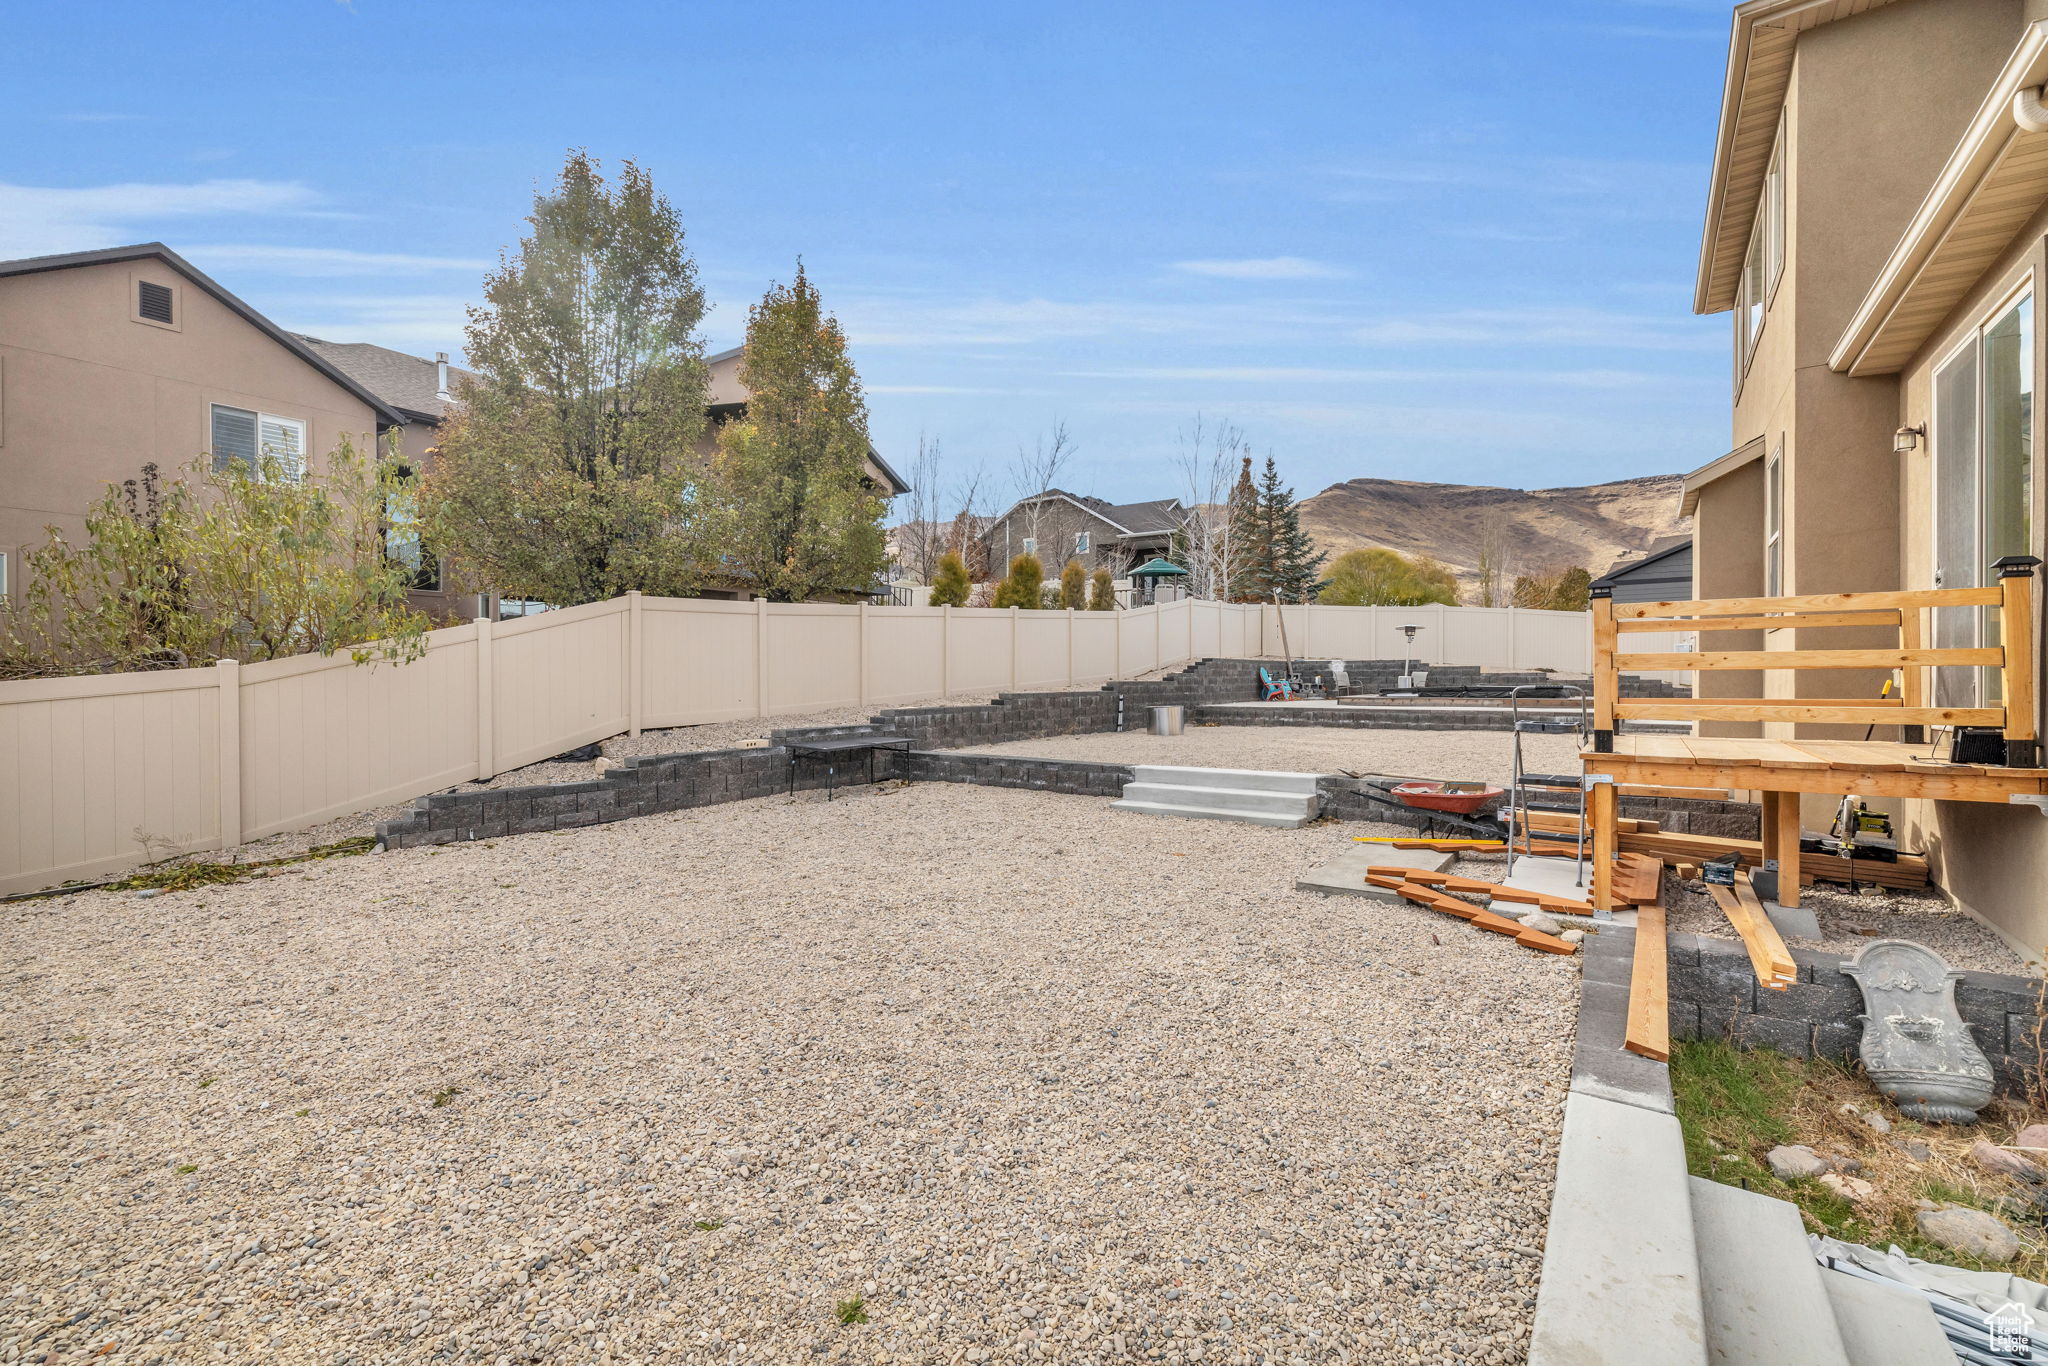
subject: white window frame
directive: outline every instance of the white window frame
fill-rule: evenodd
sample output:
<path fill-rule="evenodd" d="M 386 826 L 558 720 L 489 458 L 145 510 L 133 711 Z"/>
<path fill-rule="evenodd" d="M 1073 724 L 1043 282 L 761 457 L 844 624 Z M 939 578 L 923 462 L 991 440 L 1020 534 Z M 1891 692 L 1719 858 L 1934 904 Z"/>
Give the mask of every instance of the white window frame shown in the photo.
<path fill-rule="evenodd" d="M 1736 388 L 1739 393 L 1765 326 L 1786 262 L 1786 198 L 1784 164 L 1784 128 L 1781 118 L 1739 274 L 1734 312 Z"/>
<path fill-rule="evenodd" d="M 1076 533 L 1075 546 L 1075 554 L 1087 554 L 1090 550 L 1090 533 L 1084 530 Z"/>
<path fill-rule="evenodd" d="M 1783 441 L 1782 436 L 1765 463 L 1764 565 L 1764 597 L 1785 596 L 1783 547 L 1784 512 Z"/>
<path fill-rule="evenodd" d="M 10 560 L 8 551 L 0 550 L 0 598 L 7 598 L 9 591 L 9 578 Z"/>
<path fill-rule="evenodd" d="M 1021 542 L 1023 554 L 1032 555 L 1036 554 L 1037 542 L 1037 538 L 1033 537 L 1024 537 Z"/>
<path fill-rule="evenodd" d="M 304 478 L 307 471 L 310 427 L 306 421 L 223 403 L 210 403 L 208 409 L 208 441 L 211 446 L 215 412 L 221 411 L 252 416 L 255 420 L 258 461 L 268 449 L 263 440 L 263 431 L 266 424 L 292 428 L 298 436 L 298 453 L 287 463 L 287 477 L 295 480 Z M 214 466 L 218 469 L 219 457 L 214 454 Z"/>

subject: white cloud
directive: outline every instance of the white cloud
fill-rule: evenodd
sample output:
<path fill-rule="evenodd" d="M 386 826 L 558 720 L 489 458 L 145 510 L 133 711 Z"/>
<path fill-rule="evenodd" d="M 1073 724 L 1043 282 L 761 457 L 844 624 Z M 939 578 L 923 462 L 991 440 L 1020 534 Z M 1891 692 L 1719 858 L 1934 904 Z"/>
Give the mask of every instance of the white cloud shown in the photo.
<path fill-rule="evenodd" d="M 1371 346 L 1470 344 L 1494 346 L 1564 346 L 1691 351 L 1723 348 L 1719 327 L 1710 331 L 1684 315 L 1626 313 L 1587 307 L 1562 306 L 1456 310 L 1379 320 L 1354 330 L 1353 340 Z"/>
<path fill-rule="evenodd" d="M 262 311 L 290 330 L 337 341 L 368 342 L 419 354 L 445 349 L 459 354 L 471 299 L 460 295 L 409 294 L 405 295 L 346 295 L 289 297 L 265 300 Z"/>
<path fill-rule="evenodd" d="M 1267 258 L 1185 260 L 1172 263 L 1172 268 L 1185 273 L 1216 278 L 1251 280 L 1285 280 L 1338 278 L 1350 274 L 1346 270 L 1329 264 L 1295 256 L 1279 256 Z"/>
<path fill-rule="evenodd" d="M 479 273 L 492 269 L 495 263 L 489 259 L 356 251 L 351 249 L 251 244 L 204 244 L 184 249 L 182 253 L 202 266 L 218 263 L 296 276 L 337 276 L 415 274 L 451 271 Z"/>
<path fill-rule="evenodd" d="M 314 212 L 322 197 L 304 183 L 219 178 L 189 185 L 130 183 L 78 188 L 49 188 L 0 183 L 0 258 L 71 252 L 166 238 L 177 221 L 238 218 L 255 215 L 306 215 Z"/>

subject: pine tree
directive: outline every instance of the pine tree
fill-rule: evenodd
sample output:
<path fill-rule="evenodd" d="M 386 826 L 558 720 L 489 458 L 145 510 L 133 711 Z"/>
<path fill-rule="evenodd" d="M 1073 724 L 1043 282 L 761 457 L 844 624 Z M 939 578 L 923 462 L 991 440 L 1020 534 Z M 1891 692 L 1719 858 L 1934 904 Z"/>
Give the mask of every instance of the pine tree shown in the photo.
<path fill-rule="evenodd" d="M 1027 553 L 1016 556 L 1010 564 L 1008 575 L 997 585 L 993 605 L 998 608 L 1016 607 L 1028 609 L 1038 609 L 1042 603 L 1043 566 L 1036 555 Z"/>
<path fill-rule="evenodd" d="M 719 527 L 718 545 L 727 562 L 744 573 L 755 591 L 773 601 L 792 602 L 866 586 L 887 561 L 882 499 L 869 486 L 865 467 L 870 448 L 864 399 L 838 322 L 822 309 L 821 298 L 800 264 L 790 285 L 773 287 L 750 312 L 741 377 L 749 393 L 746 417 L 721 429 L 714 478 Z"/>
<path fill-rule="evenodd" d="M 1091 611 L 1110 611 L 1116 608 L 1114 584 L 1110 571 L 1105 567 L 1098 567 L 1090 577 L 1090 590 L 1087 608 Z"/>
<path fill-rule="evenodd" d="M 942 553 L 930 592 L 929 603 L 934 606 L 965 606 L 972 591 L 972 584 L 960 552 L 949 550 Z"/>
<path fill-rule="evenodd" d="M 1592 579 L 1588 570 L 1581 566 L 1575 566 L 1566 570 L 1559 576 L 1551 594 L 1549 605 L 1552 610 L 1579 612 L 1587 610 Z"/>
<path fill-rule="evenodd" d="M 1230 556 L 1230 591 L 1225 595 L 1228 600 L 1238 602 L 1262 601 L 1255 584 L 1259 549 L 1263 542 L 1260 513 L 1260 501 L 1251 470 L 1251 456 L 1245 455 L 1228 500 Z"/>
<path fill-rule="evenodd" d="M 1248 555 L 1247 577 L 1251 600 L 1298 603 L 1310 600 L 1319 588 L 1321 570 L 1327 555 L 1316 551 L 1310 537 L 1300 528 L 1299 509 L 1291 488 L 1282 486 L 1274 457 L 1268 456 L 1256 493 L 1255 536 Z"/>
<path fill-rule="evenodd" d="M 1078 560 L 1070 559 L 1062 571 L 1059 589 L 1059 606 L 1064 609 L 1080 609 L 1085 607 L 1086 589 L 1086 573 Z"/>

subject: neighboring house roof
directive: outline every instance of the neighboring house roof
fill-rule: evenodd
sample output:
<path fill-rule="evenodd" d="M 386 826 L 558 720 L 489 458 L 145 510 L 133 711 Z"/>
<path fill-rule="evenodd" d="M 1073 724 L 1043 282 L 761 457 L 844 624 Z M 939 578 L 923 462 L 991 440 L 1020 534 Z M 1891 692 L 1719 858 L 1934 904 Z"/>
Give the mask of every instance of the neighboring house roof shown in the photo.
<path fill-rule="evenodd" d="M 1732 14 L 1730 47 L 1696 283 L 1695 312 L 1715 314 L 1732 308 L 1792 69 L 1795 48 L 1802 33 L 1817 26 L 1882 7 L 1894 0 L 1750 0 L 1737 6 Z"/>
<path fill-rule="evenodd" d="M 438 362 L 372 344 L 333 342 L 303 334 L 290 334 L 409 417 L 432 424 L 437 423 L 455 403 L 438 398 Z M 461 379 L 473 377 L 473 373 L 451 364 L 447 372 L 451 390 Z"/>
<path fill-rule="evenodd" d="M 727 419 L 743 417 L 747 405 L 744 387 L 738 382 L 736 370 L 729 381 L 721 381 L 714 375 L 713 386 L 715 392 L 721 382 L 730 383 L 733 387 L 727 391 L 740 396 L 721 400 L 714 399 L 708 409 L 716 418 Z M 891 497 L 910 492 L 912 486 L 869 444 L 868 459 L 883 477 Z M 704 357 L 706 367 L 716 366 L 743 356 L 746 347 L 742 344 Z"/>
<path fill-rule="evenodd" d="M 1858 377 L 1894 373 L 1904 366 L 1993 264 L 2048 197 L 2048 133 L 2027 133 L 2014 121 L 2014 95 L 2048 83 L 2048 20 L 2028 26 L 1935 182 L 1828 357 L 1831 369 Z"/>
<path fill-rule="evenodd" d="M 1701 491 L 1705 486 L 1750 463 L 1765 458 L 1765 437 L 1760 435 L 1737 448 L 1685 475 L 1682 484 L 1680 515 L 1694 516 Z"/>
<path fill-rule="evenodd" d="M 1113 506 L 1105 500 L 1052 488 L 1020 499 L 991 523 L 999 522 L 1027 504 L 1052 499 L 1063 501 L 1110 525 L 1124 538 L 1177 530 L 1182 520 L 1175 512 L 1182 507 L 1177 499 L 1167 499 Z"/>
<path fill-rule="evenodd" d="M 1641 555 L 1618 558 L 1595 581 L 1607 581 L 1622 575 L 1634 576 L 1649 567 L 1668 560 L 1690 549 L 1694 539 L 1689 535 L 1675 535 L 1658 539 Z"/>
<path fill-rule="evenodd" d="M 1681 535 L 1662 539 L 1653 543 L 1646 554 L 1636 558 L 1617 561 L 1595 581 L 1608 587 L 1616 603 L 1670 602 L 1690 600 L 1694 588 L 1693 543 L 1691 536 Z"/>
<path fill-rule="evenodd" d="M 401 426 L 407 419 L 375 393 L 296 336 L 288 333 L 161 243 L 155 242 L 106 249 L 51 255 L 0 262 L 0 278 L 81 267 L 156 258 L 172 268 L 290 352 L 372 408 L 383 422 Z"/>

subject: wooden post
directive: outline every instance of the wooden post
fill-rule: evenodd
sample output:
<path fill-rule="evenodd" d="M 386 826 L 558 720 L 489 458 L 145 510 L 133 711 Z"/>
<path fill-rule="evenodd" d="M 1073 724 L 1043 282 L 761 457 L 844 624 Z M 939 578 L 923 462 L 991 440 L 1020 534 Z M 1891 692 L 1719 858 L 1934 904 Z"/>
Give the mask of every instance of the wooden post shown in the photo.
<path fill-rule="evenodd" d="M 495 745 L 493 658 L 494 622 L 486 615 L 476 620 L 476 673 L 477 781 L 485 781 L 495 776 Z"/>
<path fill-rule="evenodd" d="M 758 596 L 754 599 L 756 610 L 755 618 L 756 718 L 765 718 L 769 713 L 769 661 L 768 602 L 766 598 Z"/>
<path fill-rule="evenodd" d="M 942 604 L 941 609 L 941 634 L 940 693 L 942 700 L 951 700 L 951 670 L 950 666 L 953 611 L 951 604 Z"/>
<path fill-rule="evenodd" d="M 627 595 L 626 630 L 626 650 L 628 733 L 630 737 L 638 737 L 641 731 L 643 704 L 643 652 L 642 633 L 643 629 L 642 596 L 640 590 L 630 590 Z"/>
<path fill-rule="evenodd" d="M 2033 614 L 2033 571 L 2040 561 L 2032 556 L 2007 556 L 1992 565 L 2000 572 L 2001 601 L 1999 606 L 2000 644 L 2004 655 L 2002 699 L 2006 714 L 2007 764 L 2018 767 L 2039 767 L 2036 679 L 2035 675 L 2036 653 Z"/>
<path fill-rule="evenodd" d="M 217 662 L 218 809 L 220 847 L 224 850 L 235 849 L 242 841 L 242 824 L 239 660 L 223 659 Z"/>
<path fill-rule="evenodd" d="M 869 636 L 870 620 L 870 604 L 864 599 L 858 606 L 857 631 L 858 705 L 863 708 L 868 707 L 871 690 L 869 680 L 870 654 Z"/>
<path fill-rule="evenodd" d="M 1614 618 L 1611 585 L 1595 584 L 1590 590 L 1589 608 L 1592 616 L 1593 640 L 1593 722 L 1594 728 L 1593 747 L 1596 752 L 1611 753 L 1614 747 L 1615 709 L 1618 702 L 1618 676 L 1615 666 L 1617 633 Z"/>
<path fill-rule="evenodd" d="M 1588 793 L 1588 818 L 1592 827 L 1593 894 L 1592 903 L 1596 909 L 1614 909 L 1616 904 L 1613 891 L 1614 862 L 1617 851 L 1616 802 L 1615 785 L 1610 781 L 1594 781 Z M 1588 775 L 1594 778 L 1604 778 L 1604 775 Z"/>
<path fill-rule="evenodd" d="M 1778 808 L 1781 794 L 1773 791 L 1759 792 L 1760 818 L 1760 846 L 1759 855 L 1761 863 L 1776 863 L 1779 858 L 1778 843 Z"/>
<path fill-rule="evenodd" d="M 1927 691 L 1925 666 L 1907 665 L 1902 670 L 1902 704 L 1908 708 L 1918 708 L 1926 706 Z M 1902 651 L 1924 649 L 1921 614 L 1922 608 L 1900 608 L 1899 647 Z"/>
<path fill-rule="evenodd" d="M 1777 902 L 1782 907 L 1792 908 L 1800 906 L 1801 848 L 1801 797 L 1797 792 L 1766 794 L 1775 797 L 1775 818 L 1779 884 Z"/>

